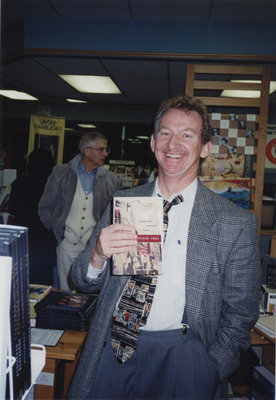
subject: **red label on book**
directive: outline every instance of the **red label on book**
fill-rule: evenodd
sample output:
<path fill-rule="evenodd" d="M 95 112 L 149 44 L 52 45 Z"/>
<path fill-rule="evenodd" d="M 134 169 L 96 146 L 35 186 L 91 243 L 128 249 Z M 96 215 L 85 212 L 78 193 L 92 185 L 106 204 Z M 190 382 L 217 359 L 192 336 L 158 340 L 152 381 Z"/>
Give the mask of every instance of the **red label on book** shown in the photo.
<path fill-rule="evenodd" d="M 138 235 L 137 237 L 137 241 L 140 242 L 161 242 L 161 235 Z"/>

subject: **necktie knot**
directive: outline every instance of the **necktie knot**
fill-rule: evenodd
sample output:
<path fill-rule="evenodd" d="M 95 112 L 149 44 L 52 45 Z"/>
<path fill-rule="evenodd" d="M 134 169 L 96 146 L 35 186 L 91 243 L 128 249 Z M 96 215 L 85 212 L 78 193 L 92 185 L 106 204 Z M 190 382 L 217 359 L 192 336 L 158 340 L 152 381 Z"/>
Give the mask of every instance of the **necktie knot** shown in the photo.
<path fill-rule="evenodd" d="M 184 201 L 183 197 L 182 195 L 178 195 L 170 202 L 166 200 L 163 200 L 163 239 L 164 243 L 165 243 L 168 226 L 168 213 L 171 207 L 175 205 L 179 204 Z"/>
<path fill-rule="evenodd" d="M 184 201 L 183 197 L 182 195 L 178 195 L 170 202 L 166 200 L 163 200 L 163 209 L 164 213 L 168 213 L 168 212 L 173 205 L 175 205 L 179 204 Z"/>

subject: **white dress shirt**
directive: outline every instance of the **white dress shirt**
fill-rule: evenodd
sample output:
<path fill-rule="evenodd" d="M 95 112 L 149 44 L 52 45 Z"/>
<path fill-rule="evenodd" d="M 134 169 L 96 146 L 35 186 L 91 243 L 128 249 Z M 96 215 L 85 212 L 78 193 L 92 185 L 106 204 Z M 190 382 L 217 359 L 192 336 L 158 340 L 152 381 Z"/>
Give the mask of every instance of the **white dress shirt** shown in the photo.
<path fill-rule="evenodd" d="M 185 305 L 185 286 L 186 256 L 188 232 L 190 219 L 197 187 L 197 178 L 190 185 L 181 192 L 173 194 L 170 198 L 165 200 L 172 201 L 175 196 L 182 194 L 185 202 L 172 206 L 168 213 L 169 220 L 166 241 L 163 248 L 163 274 L 158 276 L 158 280 L 150 313 L 145 326 L 140 329 L 149 330 L 167 330 L 180 328 L 182 326 L 181 322 Z M 153 195 L 161 194 L 157 181 L 154 193 Z"/>
<path fill-rule="evenodd" d="M 187 242 L 189 225 L 197 187 L 197 177 L 190 185 L 181 192 L 173 194 L 165 200 L 172 201 L 176 195 L 182 194 L 185 202 L 172 206 L 168 213 L 169 220 L 166 241 L 163 247 L 163 274 L 158 276 L 158 280 L 150 313 L 148 317 L 146 325 L 139 329 L 150 330 L 169 330 L 183 327 L 181 322 L 185 305 L 185 282 Z M 96 269 L 89 263 L 87 278 L 93 280 L 97 278 L 101 270 Z M 158 186 L 158 178 L 154 190 L 153 197 L 159 194 L 163 197 Z"/>

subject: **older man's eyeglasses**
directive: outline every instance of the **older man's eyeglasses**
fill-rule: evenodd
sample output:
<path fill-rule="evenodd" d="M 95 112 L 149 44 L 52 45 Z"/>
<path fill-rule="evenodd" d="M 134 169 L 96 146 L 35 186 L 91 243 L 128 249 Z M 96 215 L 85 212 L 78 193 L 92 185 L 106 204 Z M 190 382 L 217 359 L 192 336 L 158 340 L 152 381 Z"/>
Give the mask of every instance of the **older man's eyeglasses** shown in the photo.
<path fill-rule="evenodd" d="M 107 147 L 97 147 L 99 148 L 91 147 L 87 146 L 88 149 L 89 147 L 89 149 L 98 151 L 100 153 L 104 153 L 104 152 L 108 155 L 110 153 L 110 149 Z"/>

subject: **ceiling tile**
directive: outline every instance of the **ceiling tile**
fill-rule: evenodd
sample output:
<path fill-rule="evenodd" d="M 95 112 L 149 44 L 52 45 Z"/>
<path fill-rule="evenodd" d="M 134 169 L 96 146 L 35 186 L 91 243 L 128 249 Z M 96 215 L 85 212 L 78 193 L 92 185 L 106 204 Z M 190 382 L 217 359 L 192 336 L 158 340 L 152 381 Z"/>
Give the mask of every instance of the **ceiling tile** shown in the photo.
<path fill-rule="evenodd" d="M 161 78 L 159 77 L 166 78 L 167 76 L 167 61 L 137 60 L 126 59 L 128 60 L 103 60 L 104 65 L 112 77 L 140 78 L 147 78 L 152 77 Z"/>
<path fill-rule="evenodd" d="M 99 75 L 106 76 L 107 74 L 104 68 L 99 60 L 90 58 L 74 57 L 38 57 L 34 59 L 47 69 L 51 71 L 56 74 L 66 74 L 89 75 Z"/>

